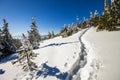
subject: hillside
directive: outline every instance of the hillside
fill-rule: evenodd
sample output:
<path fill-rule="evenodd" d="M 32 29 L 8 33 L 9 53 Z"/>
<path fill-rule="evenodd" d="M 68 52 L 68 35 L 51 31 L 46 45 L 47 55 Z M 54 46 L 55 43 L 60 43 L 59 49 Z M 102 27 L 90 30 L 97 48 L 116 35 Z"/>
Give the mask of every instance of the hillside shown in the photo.
<path fill-rule="evenodd" d="M 83 40 L 85 44 L 86 44 L 90 51 L 90 54 L 95 54 L 95 59 L 97 60 L 96 65 L 97 63 L 97 67 L 94 66 L 94 69 L 90 72 L 94 72 L 95 74 L 93 75 L 92 73 L 91 75 L 95 76 L 90 79 L 95 80 L 120 80 L 120 73 L 119 69 L 120 65 L 119 60 L 120 62 L 120 39 L 119 35 L 120 37 L 120 33 L 119 29 L 118 31 L 107 32 L 109 31 L 104 31 L 96 32 L 95 28 L 91 28 L 83 37 L 84 40 Z M 93 63 L 95 62 L 94 60 Z"/>
<path fill-rule="evenodd" d="M 61 36 L 50 39 L 40 42 L 40 44 L 39 49 L 34 50 L 34 52 L 38 54 L 36 58 L 34 58 L 33 62 L 35 62 L 37 64 L 38 68 L 32 72 L 24 72 L 22 69 L 21 65 L 18 63 L 14 65 L 11 64 L 12 61 L 18 59 L 18 58 L 17 54 L 12 54 L 14 55 L 9 56 L 4 59 L 0 61 L 0 70 L 1 68 L 0 76 L 0 80 L 71 80 L 69 79 L 76 80 L 80 80 L 78 79 L 85 80 L 118 80 L 120 79 L 119 74 L 120 74 L 119 69 L 120 66 L 119 61 L 120 44 L 119 43 L 120 39 L 119 37 L 120 31 L 107 32 L 107 31 L 96 32 L 95 28 L 91 27 L 92 28 L 86 29 L 80 30 L 80 31 L 73 35 L 65 38 L 62 38 Z"/>

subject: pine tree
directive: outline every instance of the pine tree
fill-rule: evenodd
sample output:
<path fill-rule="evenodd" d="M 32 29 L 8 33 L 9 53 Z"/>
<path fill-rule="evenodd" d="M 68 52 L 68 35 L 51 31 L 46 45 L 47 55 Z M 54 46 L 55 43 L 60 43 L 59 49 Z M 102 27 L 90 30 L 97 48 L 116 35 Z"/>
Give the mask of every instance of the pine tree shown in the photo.
<path fill-rule="evenodd" d="M 18 50 L 19 59 L 15 61 L 12 62 L 12 64 L 14 64 L 18 62 L 23 65 L 23 68 L 21 68 L 25 71 L 31 71 L 35 69 L 36 67 L 37 69 L 37 67 L 34 62 L 33 63 L 31 59 L 33 59 L 33 57 L 36 57 L 36 54 L 32 52 L 32 45 L 31 45 L 29 40 L 26 38 L 24 34 L 22 36 L 22 49 Z"/>
<path fill-rule="evenodd" d="M 22 44 L 20 40 L 21 39 L 13 39 L 14 43 L 18 50 L 22 45 Z"/>
<path fill-rule="evenodd" d="M 93 15 L 91 11 L 90 14 L 90 25 L 94 25 L 96 28 L 97 24 L 98 20 L 99 22 L 99 14 L 96 9 Z M 86 25 L 86 20 L 83 24 L 83 26 Z"/>
<path fill-rule="evenodd" d="M 28 36 L 29 40 L 33 47 L 33 48 L 37 48 L 41 39 L 38 29 L 36 25 L 34 17 L 32 19 L 31 30 L 29 31 L 28 32 L 29 35 Z"/>
<path fill-rule="evenodd" d="M 112 2 L 111 9 L 111 13 L 112 21 L 114 22 L 113 25 L 116 26 L 114 25 L 119 25 L 120 23 L 120 0 L 115 0 Z"/>
<path fill-rule="evenodd" d="M 3 40 L 4 38 L 4 42 L 3 43 L 6 47 L 6 49 L 7 47 L 9 51 L 15 51 L 17 49 L 13 41 L 13 39 L 10 33 L 8 28 L 8 24 L 4 18 L 3 20 L 3 25 L 2 29 L 3 27 L 2 31 L 4 35 Z"/>
<path fill-rule="evenodd" d="M 102 30 L 112 31 L 116 29 L 116 28 L 113 24 L 113 20 L 111 16 L 109 15 L 111 14 L 104 14 L 104 15 L 100 17 L 99 21 L 97 22 L 98 26 L 97 27 L 97 31 Z"/>
<path fill-rule="evenodd" d="M 9 32 L 8 28 L 8 24 L 4 18 L 3 21 L 3 25 L 2 29 L 3 27 L 2 33 L 3 31 L 4 37 L 5 45 L 9 47 L 8 48 L 12 51 L 15 51 L 16 49 L 16 47 L 13 42 L 13 39 L 10 33 Z"/>
<path fill-rule="evenodd" d="M 69 36 L 73 34 L 73 30 L 70 26 L 67 31 L 67 36 Z"/>
<path fill-rule="evenodd" d="M 2 34 L 2 30 L 0 28 L 0 44 L 2 41 L 2 37 L 3 39 Z"/>
<path fill-rule="evenodd" d="M 53 39 L 55 36 L 54 31 L 52 31 L 51 36 Z"/>
<path fill-rule="evenodd" d="M 67 31 L 67 26 L 66 23 L 62 29 L 61 29 L 60 33 L 68 32 Z"/>
<path fill-rule="evenodd" d="M 101 30 L 105 30 L 112 31 L 116 29 L 116 27 L 115 27 L 118 23 L 119 16 L 119 12 L 120 10 L 118 8 L 119 4 L 117 3 L 120 1 L 116 0 L 112 1 L 112 5 L 109 6 L 108 2 L 106 1 L 108 0 L 105 0 L 104 10 L 104 14 L 101 16 L 97 22 L 97 31 Z"/>
<path fill-rule="evenodd" d="M 62 37 L 67 37 L 68 26 L 65 24 L 63 28 L 61 29 L 60 34 Z"/>
<path fill-rule="evenodd" d="M 52 36 L 51 32 L 48 32 L 48 38 L 49 40 Z"/>
<path fill-rule="evenodd" d="M 2 34 L 3 36 L 2 31 L 0 28 L 0 60 L 3 56 L 3 52 L 1 51 L 5 48 L 4 47 L 2 44 L 3 40 L 3 38 Z"/>

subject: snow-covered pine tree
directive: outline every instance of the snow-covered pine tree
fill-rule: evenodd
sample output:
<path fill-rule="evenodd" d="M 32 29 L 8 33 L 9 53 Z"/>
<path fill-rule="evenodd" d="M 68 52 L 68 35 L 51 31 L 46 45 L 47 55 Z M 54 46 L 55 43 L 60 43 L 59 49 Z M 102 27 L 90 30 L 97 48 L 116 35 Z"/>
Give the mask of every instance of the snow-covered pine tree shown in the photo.
<path fill-rule="evenodd" d="M 98 20 L 99 22 L 99 12 L 98 14 L 97 10 L 95 10 L 94 15 L 91 11 L 90 14 L 90 23 L 89 21 L 90 25 L 91 25 L 96 27 L 97 25 Z M 86 22 L 85 21 L 85 23 L 86 23 Z"/>
<path fill-rule="evenodd" d="M 4 48 L 3 43 L 2 45 L 3 41 L 3 36 L 4 36 L 1 29 L 0 30 L 0 60 L 3 56 L 3 51 L 2 51 Z"/>
<path fill-rule="evenodd" d="M 111 6 L 111 13 L 112 21 L 114 26 L 119 25 L 120 25 L 120 0 L 113 0 Z"/>
<path fill-rule="evenodd" d="M 17 38 L 13 38 L 14 43 L 18 50 L 21 46 L 22 46 L 22 44 L 20 40 L 20 39 Z"/>
<path fill-rule="evenodd" d="M 14 43 L 13 44 L 13 39 L 10 33 L 9 34 L 8 24 L 4 18 L 3 21 L 3 26 L 1 31 L 0 29 L 0 45 L 3 46 L 0 50 L 1 53 L 3 53 L 1 57 L 0 58 L 6 57 L 7 56 L 13 53 L 14 50 L 15 52 L 16 48 L 16 47 Z"/>
<path fill-rule="evenodd" d="M 64 27 L 61 29 L 60 34 L 62 37 L 67 37 L 68 26 L 65 24 L 64 23 Z"/>
<path fill-rule="evenodd" d="M 70 26 L 67 31 L 67 36 L 68 36 L 72 35 L 74 28 L 73 30 L 74 26 L 73 25 L 72 29 Z"/>
<path fill-rule="evenodd" d="M 67 31 L 68 26 L 66 24 L 65 23 L 63 28 L 62 28 L 60 33 L 68 32 Z"/>
<path fill-rule="evenodd" d="M 54 31 L 52 31 L 51 36 L 51 38 L 54 38 L 55 36 Z"/>
<path fill-rule="evenodd" d="M 4 37 L 2 30 L 0 28 L 0 43 L 2 43 L 3 39 L 3 35 Z"/>
<path fill-rule="evenodd" d="M 112 31 L 116 29 L 116 27 L 115 26 L 119 24 L 120 14 L 120 7 L 119 3 L 120 5 L 120 0 L 111 0 L 111 4 L 110 7 L 107 0 L 105 0 L 104 10 L 104 14 L 101 16 L 97 22 L 97 31 L 101 30 L 105 30 L 103 29 L 110 31 Z"/>
<path fill-rule="evenodd" d="M 38 48 L 39 44 L 39 43 L 41 39 L 38 29 L 38 28 L 35 21 L 34 17 L 32 17 L 32 20 L 31 29 L 32 30 L 28 31 L 28 38 L 34 49 L 37 48 Z"/>
<path fill-rule="evenodd" d="M 93 18 L 95 20 L 93 20 L 95 28 L 97 25 L 98 20 L 99 22 L 99 14 L 97 10 L 95 10 Z"/>
<path fill-rule="evenodd" d="M 16 47 L 14 43 L 13 44 L 13 39 L 8 29 L 8 24 L 4 18 L 3 21 L 3 28 L 2 26 L 3 30 L 2 29 L 4 36 L 4 40 L 7 45 L 11 51 L 15 51 L 16 49 Z"/>
<path fill-rule="evenodd" d="M 36 65 L 33 61 L 32 63 L 32 59 L 35 59 L 32 57 L 36 57 L 37 55 L 31 50 L 33 49 L 31 43 L 30 45 L 30 41 L 26 38 L 24 34 L 22 36 L 22 45 L 21 49 L 17 51 L 19 56 L 19 59 L 15 61 L 12 62 L 12 64 L 14 64 L 18 62 L 23 65 L 23 68 L 21 68 L 25 71 L 31 71 L 35 69 L 36 68 L 38 67 Z"/>
<path fill-rule="evenodd" d="M 48 32 L 48 38 L 49 40 L 52 36 L 51 32 Z"/>
<path fill-rule="evenodd" d="M 116 29 L 117 28 L 113 25 L 113 21 L 112 18 L 110 14 L 104 13 L 106 14 L 102 15 L 97 23 L 98 24 L 97 27 L 97 31 L 102 30 L 112 31 Z"/>

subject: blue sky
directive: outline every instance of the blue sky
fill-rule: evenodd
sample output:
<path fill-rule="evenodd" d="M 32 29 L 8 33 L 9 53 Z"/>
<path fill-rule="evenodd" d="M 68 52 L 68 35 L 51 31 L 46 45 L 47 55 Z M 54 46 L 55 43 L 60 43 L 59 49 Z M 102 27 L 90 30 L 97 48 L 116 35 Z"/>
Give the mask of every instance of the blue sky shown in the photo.
<path fill-rule="evenodd" d="M 49 30 L 50 31 L 54 30 L 55 32 L 59 32 L 61 28 L 62 28 L 64 24 L 70 24 L 74 22 L 75 24 L 76 20 L 76 16 L 79 16 L 81 22 L 83 19 L 83 17 L 85 17 L 89 18 L 89 15 L 91 11 L 94 12 L 92 11 L 99 10 L 97 11 L 101 14 L 103 10 L 104 0 L 0 0 L 0 29 L 2 26 L 2 19 L 5 18 L 9 24 L 9 29 L 11 34 L 14 35 L 20 35 L 21 33 L 25 33 L 25 35 L 30 28 L 31 22 L 31 17 L 34 16 L 38 27 L 39 29 L 40 34 L 47 34 Z"/>

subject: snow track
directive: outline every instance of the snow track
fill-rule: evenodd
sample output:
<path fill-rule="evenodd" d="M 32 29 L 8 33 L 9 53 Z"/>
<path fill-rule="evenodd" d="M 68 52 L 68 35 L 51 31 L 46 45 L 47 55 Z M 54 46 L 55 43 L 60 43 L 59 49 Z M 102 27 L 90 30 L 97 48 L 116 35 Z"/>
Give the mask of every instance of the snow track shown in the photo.
<path fill-rule="evenodd" d="M 87 52 L 86 52 L 86 48 L 83 42 L 82 42 L 82 39 L 81 40 L 82 36 L 87 32 L 88 29 L 90 29 L 88 28 L 88 29 L 86 29 L 85 31 L 83 31 L 83 33 L 80 35 L 79 39 L 81 46 L 80 48 L 81 49 L 81 52 L 79 53 L 79 58 L 76 60 L 76 62 L 73 64 L 72 68 L 70 70 L 69 69 L 68 76 L 67 76 L 66 80 L 81 80 L 80 76 L 78 76 L 78 74 L 77 74 L 80 69 L 80 68 L 84 67 L 87 62 L 87 59 L 86 60 Z M 76 75 L 77 74 L 77 75 Z"/>

